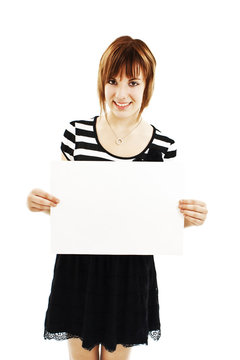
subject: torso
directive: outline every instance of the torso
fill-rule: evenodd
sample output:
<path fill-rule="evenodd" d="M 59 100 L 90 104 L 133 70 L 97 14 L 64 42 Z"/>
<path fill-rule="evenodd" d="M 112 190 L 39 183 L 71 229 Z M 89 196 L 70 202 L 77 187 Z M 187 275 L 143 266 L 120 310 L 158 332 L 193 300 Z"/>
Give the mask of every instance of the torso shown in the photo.
<path fill-rule="evenodd" d="M 130 157 L 138 154 L 142 152 L 146 147 L 150 141 L 152 137 L 154 129 L 150 124 L 143 120 L 139 126 L 123 140 L 123 144 L 119 145 L 115 143 L 116 138 L 108 124 L 105 123 L 107 122 L 99 121 L 99 116 L 96 121 L 96 130 L 98 139 L 101 144 L 103 148 L 114 155 L 122 157 Z"/>

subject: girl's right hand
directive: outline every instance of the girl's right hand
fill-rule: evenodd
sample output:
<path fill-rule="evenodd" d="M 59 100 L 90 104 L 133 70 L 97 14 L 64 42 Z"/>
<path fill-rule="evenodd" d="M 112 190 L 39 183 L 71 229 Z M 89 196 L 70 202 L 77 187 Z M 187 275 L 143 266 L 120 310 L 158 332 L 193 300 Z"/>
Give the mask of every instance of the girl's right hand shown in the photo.
<path fill-rule="evenodd" d="M 27 205 L 30 211 L 36 212 L 43 211 L 50 211 L 50 207 L 52 206 L 56 207 L 55 206 L 61 201 L 55 197 L 56 196 L 51 195 L 44 191 L 40 189 L 37 188 L 32 190 L 29 194 L 27 198 Z"/>

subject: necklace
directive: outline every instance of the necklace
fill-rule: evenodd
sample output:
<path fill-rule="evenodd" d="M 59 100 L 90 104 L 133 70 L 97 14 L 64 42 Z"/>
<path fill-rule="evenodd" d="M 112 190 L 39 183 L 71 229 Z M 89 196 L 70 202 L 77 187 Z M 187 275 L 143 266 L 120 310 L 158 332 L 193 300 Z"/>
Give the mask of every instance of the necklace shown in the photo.
<path fill-rule="evenodd" d="M 115 142 L 117 145 L 121 145 L 123 143 L 123 139 L 124 139 L 132 133 L 132 131 L 136 129 L 138 127 L 142 120 L 142 116 L 140 120 L 138 123 L 126 136 L 122 137 L 118 137 L 112 128 L 108 120 L 107 119 L 106 117 L 106 121 L 107 120 L 109 126 L 114 134 L 116 139 L 115 138 Z"/>

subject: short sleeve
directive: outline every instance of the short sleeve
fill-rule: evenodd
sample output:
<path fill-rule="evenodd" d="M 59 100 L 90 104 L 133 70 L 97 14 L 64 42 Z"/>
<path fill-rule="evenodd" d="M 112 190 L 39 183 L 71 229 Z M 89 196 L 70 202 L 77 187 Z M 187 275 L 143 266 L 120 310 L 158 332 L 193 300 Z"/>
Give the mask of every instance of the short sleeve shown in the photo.
<path fill-rule="evenodd" d="M 167 159 L 171 159 L 175 157 L 176 157 L 177 153 L 176 142 L 173 140 L 171 140 L 171 142 L 167 150 L 164 155 L 164 160 Z"/>
<path fill-rule="evenodd" d="M 72 121 L 68 123 L 67 127 L 64 132 L 63 137 L 62 135 L 61 147 L 60 147 L 62 152 L 67 159 L 73 161 L 74 159 L 75 141 L 75 123 L 76 122 Z"/>

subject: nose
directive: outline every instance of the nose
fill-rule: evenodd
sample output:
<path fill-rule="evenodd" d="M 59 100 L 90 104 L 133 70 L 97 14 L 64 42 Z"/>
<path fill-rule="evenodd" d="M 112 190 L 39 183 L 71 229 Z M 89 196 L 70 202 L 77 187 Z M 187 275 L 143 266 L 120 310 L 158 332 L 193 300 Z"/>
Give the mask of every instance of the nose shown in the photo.
<path fill-rule="evenodd" d="M 116 89 L 116 94 L 115 92 L 116 100 L 120 101 L 124 101 L 124 100 L 128 99 L 128 89 L 126 85 L 124 84 L 119 84 Z"/>

